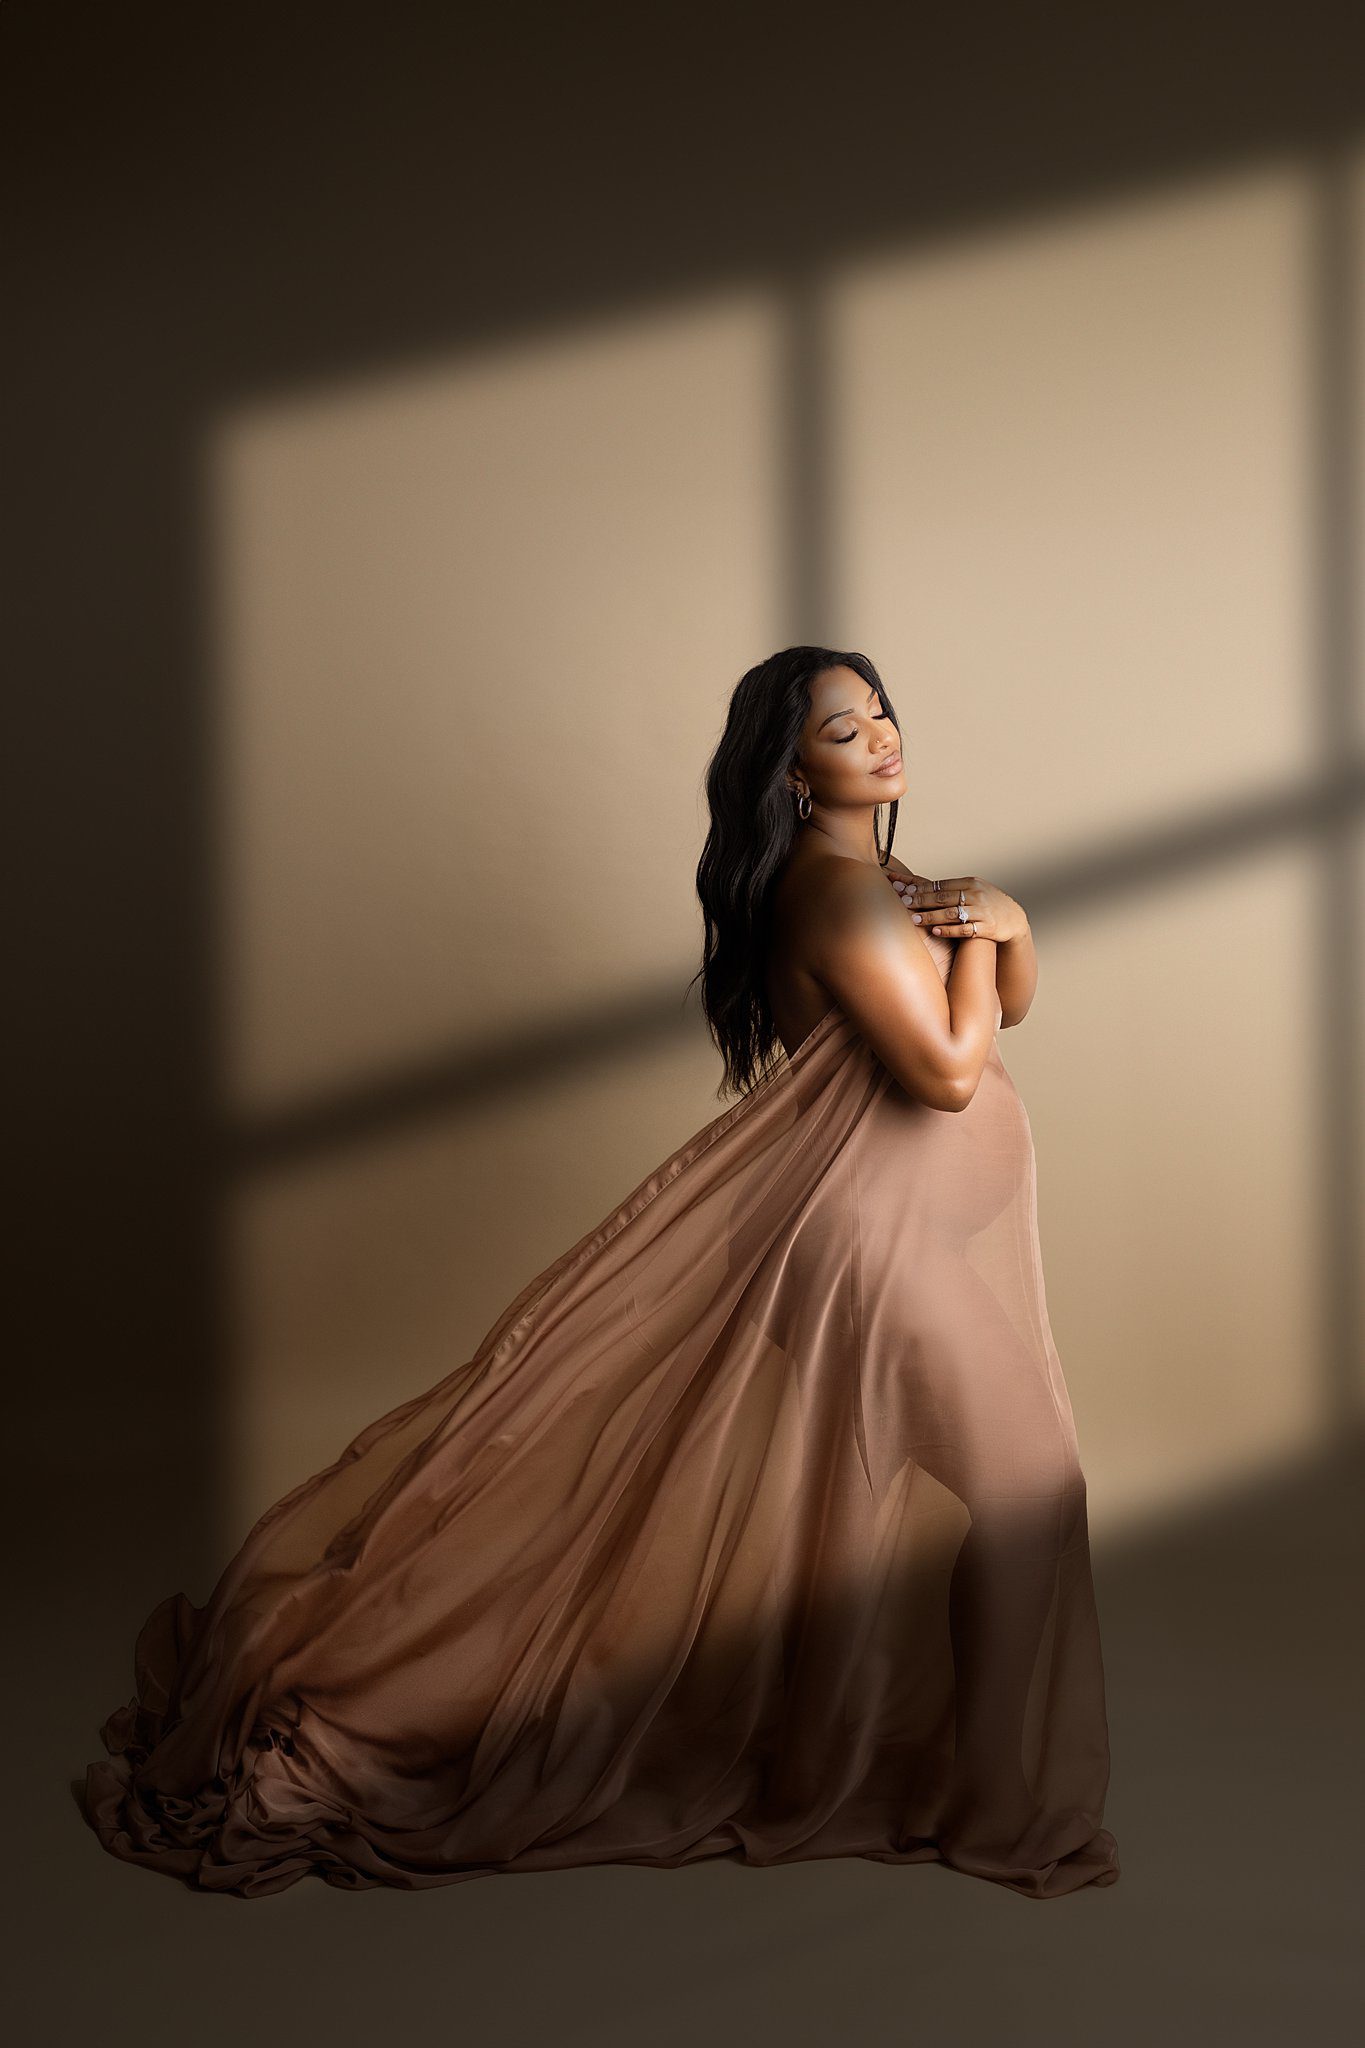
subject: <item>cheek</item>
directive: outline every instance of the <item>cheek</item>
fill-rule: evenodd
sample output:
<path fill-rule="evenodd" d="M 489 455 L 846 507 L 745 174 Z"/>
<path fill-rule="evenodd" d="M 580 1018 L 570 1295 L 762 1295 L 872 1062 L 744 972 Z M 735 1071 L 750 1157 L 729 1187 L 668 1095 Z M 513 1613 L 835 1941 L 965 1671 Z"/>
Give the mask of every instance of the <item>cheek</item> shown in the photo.
<path fill-rule="evenodd" d="M 836 789 L 848 790 L 862 781 L 866 766 L 865 750 L 860 750 L 856 742 L 851 746 L 835 750 L 826 771 L 830 783 Z"/>

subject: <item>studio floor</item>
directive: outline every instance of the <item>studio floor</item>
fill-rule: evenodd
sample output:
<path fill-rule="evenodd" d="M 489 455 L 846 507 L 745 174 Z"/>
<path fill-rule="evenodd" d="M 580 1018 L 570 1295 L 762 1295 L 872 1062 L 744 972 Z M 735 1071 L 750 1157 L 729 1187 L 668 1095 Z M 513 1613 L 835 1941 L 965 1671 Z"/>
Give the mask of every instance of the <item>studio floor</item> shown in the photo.
<path fill-rule="evenodd" d="M 341 2048 L 385 2037 L 495 2044 L 816 2044 L 847 2040 L 1075 2045 L 1234 2040 L 1243 2048 L 1310 2040 L 1319 2048 L 1358 2037 L 1360 1868 L 1358 1842 L 1360 1629 L 1361 1466 L 1344 1457 L 1246 1489 L 1134 1540 L 1095 1548 L 1115 1765 L 1107 1814 L 1124 1858 L 1120 1884 L 1039 1903 L 935 1865 L 895 1867 L 847 1859 L 757 1871 L 724 1861 L 665 1871 L 620 1867 L 488 1877 L 419 1893 L 341 1893 L 311 1879 L 262 1900 L 202 1894 L 108 1856 L 79 1816 L 70 1787 L 97 1749 L 96 1721 L 128 1692 L 132 1607 L 127 1554 L 64 1557 L 61 1585 L 32 1586 L 27 1643 L 11 1698 L 27 1712 L 13 1748 L 9 1928 L 16 1943 L 11 1995 L 23 2043 L 139 2044 L 328 2041 Z M 141 1540 L 155 1552 L 167 1543 L 149 1501 Z M 132 1579 L 157 1583 L 145 1557 Z"/>

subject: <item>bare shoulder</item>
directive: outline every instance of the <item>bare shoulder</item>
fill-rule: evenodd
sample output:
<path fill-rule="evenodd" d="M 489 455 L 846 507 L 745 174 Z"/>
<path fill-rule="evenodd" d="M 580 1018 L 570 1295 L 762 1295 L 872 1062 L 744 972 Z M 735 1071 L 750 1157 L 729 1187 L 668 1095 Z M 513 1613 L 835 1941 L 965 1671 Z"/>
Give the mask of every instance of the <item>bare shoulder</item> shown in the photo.
<path fill-rule="evenodd" d="M 774 909 L 779 920 L 789 931 L 813 934 L 834 921 L 844 922 L 864 910 L 871 915 L 893 908 L 900 912 L 900 901 L 888 883 L 886 871 L 857 860 L 816 849 L 794 858 L 780 876 L 774 896 Z"/>

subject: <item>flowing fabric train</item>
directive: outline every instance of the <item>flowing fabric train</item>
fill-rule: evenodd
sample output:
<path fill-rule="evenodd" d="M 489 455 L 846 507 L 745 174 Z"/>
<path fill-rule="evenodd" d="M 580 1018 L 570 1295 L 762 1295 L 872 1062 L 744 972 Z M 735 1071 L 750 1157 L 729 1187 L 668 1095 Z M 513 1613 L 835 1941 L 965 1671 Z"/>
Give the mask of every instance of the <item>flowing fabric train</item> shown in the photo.
<path fill-rule="evenodd" d="M 334 1886 L 429 1886 L 483 1874 L 611 1861 L 666 1866 L 724 1854 L 758 1865 L 831 1855 L 944 1864 L 1042 1899 L 1119 1877 L 1115 1838 L 1101 1825 L 1110 1757 L 1082 1475 L 1070 1402 L 1046 1316 L 1030 1123 L 995 1047 L 968 1109 L 941 1113 L 909 1098 L 836 1008 L 778 1069 L 681 1147 L 511 1303 L 470 1360 L 376 1421 L 257 1521 L 200 1610 L 178 1593 L 157 1606 L 136 1640 L 135 1697 L 100 1730 L 108 1756 L 87 1769 L 84 1812 L 110 1852 L 205 1887 L 255 1897 L 315 1873 Z"/>

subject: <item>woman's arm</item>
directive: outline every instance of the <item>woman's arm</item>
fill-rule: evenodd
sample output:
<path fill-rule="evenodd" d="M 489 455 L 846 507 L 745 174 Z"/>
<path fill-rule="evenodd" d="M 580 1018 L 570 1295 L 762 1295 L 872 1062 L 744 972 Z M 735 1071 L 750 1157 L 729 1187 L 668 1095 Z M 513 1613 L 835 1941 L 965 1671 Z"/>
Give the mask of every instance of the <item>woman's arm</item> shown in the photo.
<path fill-rule="evenodd" d="M 805 949 L 810 969 L 908 1094 L 936 1109 L 962 1110 L 971 1102 L 990 1053 L 1002 1013 L 994 975 L 996 944 L 986 936 L 963 939 L 946 982 L 881 875 L 861 862 L 839 859 L 825 862 L 810 881 L 803 909 Z"/>
<path fill-rule="evenodd" d="M 1001 1029 L 1020 1023 L 1029 1010 L 1037 986 L 1037 959 L 1028 919 L 1020 904 L 1001 889 L 976 877 L 940 878 L 937 888 L 932 880 L 911 874 L 900 862 L 892 861 L 892 871 L 899 894 L 913 918 L 925 931 L 956 939 L 962 927 L 958 901 L 962 898 L 978 932 L 996 941 L 995 981 L 1001 1007 Z"/>
<path fill-rule="evenodd" d="M 1037 958 L 1029 925 L 1025 917 L 1023 930 L 1006 940 L 996 941 L 996 986 L 1002 1009 L 1001 1029 L 1020 1023 L 1028 1012 L 1037 986 Z"/>

